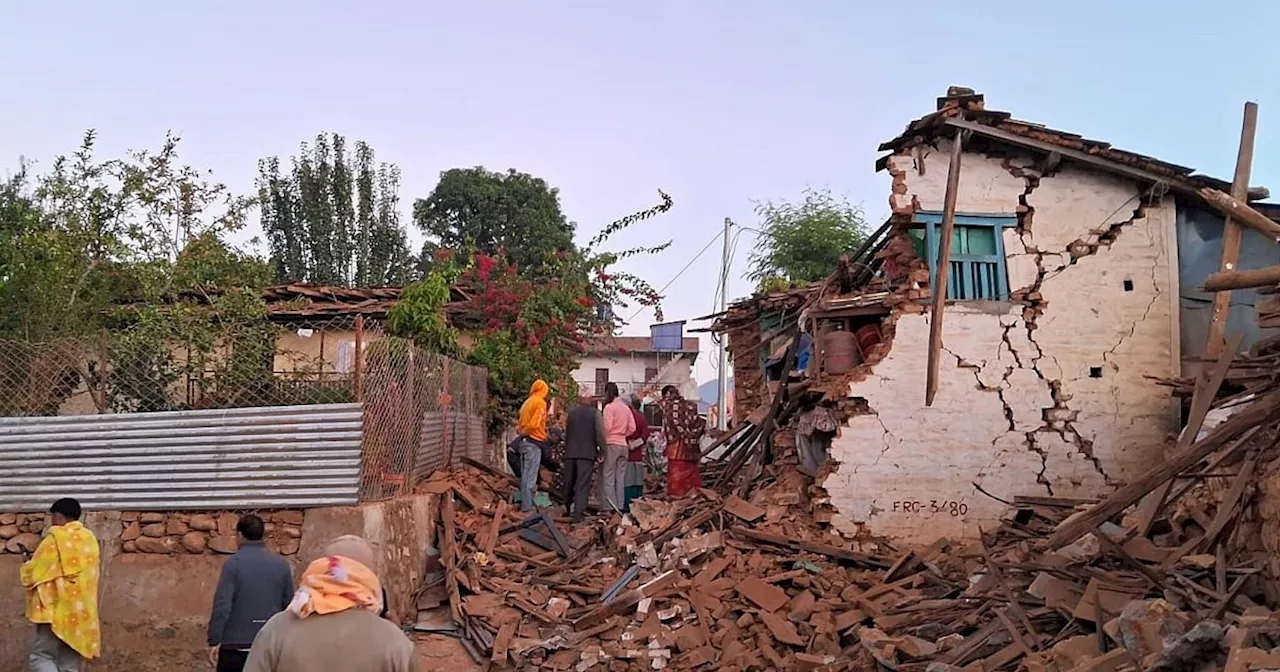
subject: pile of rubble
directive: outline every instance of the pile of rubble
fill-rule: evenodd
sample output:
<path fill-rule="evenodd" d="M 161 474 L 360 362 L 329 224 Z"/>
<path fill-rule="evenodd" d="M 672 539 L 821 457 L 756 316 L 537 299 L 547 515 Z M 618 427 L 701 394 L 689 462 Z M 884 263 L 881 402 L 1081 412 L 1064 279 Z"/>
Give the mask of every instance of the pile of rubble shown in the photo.
<path fill-rule="evenodd" d="M 1167 460 L 1100 501 L 1052 497 L 1015 497 L 1000 527 L 967 546 L 941 539 L 924 549 L 900 550 L 883 541 L 842 539 L 829 528 L 824 492 L 795 468 L 788 437 L 796 406 L 775 398 L 740 429 L 721 438 L 721 460 L 708 465 L 707 487 L 682 500 L 639 499 L 628 515 L 605 514 L 573 526 L 553 511 L 525 517 L 511 507 L 515 478 L 478 463 L 432 476 L 422 490 L 441 495 L 439 539 L 441 579 L 418 596 L 419 608 L 447 605 L 458 635 L 476 660 L 502 668 L 557 670 L 894 670 L 927 672 L 1016 670 L 1070 672 L 1280 669 L 1280 615 L 1280 574 L 1270 510 L 1280 511 L 1280 478 L 1272 485 L 1272 471 L 1279 468 L 1280 396 L 1275 379 L 1260 374 L 1255 359 L 1223 359 L 1189 388 L 1193 397 L 1189 425 Z"/>
<path fill-rule="evenodd" d="M 631 514 L 597 517 L 577 526 L 549 512 L 526 518 L 507 504 L 514 485 L 506 475 L 475 467 L 435 475 L 424 490 L 442 492 L 439 546 L 444 583 L 423 595 L 419 607 L 447 602 L 474 657 L 524 669 L 568 670 L 609 669 L 818 669 L 841 661 L 853 670 L 875 665 L 867 648 L 842 643 L 843 635 L 867 619 L 864 605 L 894 594 L 896 584 L 876 588 L 891 564 L 878 555 L 839 544 L 838 537 L 816 531 L 801 500 L 805 480 L 797 474 L 793 490 L 778 485 L 760 490 L 751 502 L 705 488 L 696 496 L 673 502 L 647 498 L 633 502 Z"/>

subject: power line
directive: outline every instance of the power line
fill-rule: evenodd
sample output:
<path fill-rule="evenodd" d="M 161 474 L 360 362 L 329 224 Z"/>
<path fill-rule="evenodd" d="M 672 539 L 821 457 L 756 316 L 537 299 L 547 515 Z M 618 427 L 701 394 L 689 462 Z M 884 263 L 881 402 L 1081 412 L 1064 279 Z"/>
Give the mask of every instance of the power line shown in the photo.
<path fill-rule="evenodd" d="M 660 289 L 656 292 L 660 296 L 709 249 L 723 234 L 722 230 L 716 234 L 685 266 Z M 642 307 L 625 321 L 629 323 L 642 313 L 648 307 Z"/>

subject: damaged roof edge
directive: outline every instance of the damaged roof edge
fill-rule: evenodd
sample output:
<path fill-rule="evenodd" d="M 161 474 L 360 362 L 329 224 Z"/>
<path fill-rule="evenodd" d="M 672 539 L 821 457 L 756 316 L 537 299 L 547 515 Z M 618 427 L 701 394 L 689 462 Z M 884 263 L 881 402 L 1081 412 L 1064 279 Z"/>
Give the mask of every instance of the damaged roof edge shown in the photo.
<path fill-rule="evenodd" d="M 982 95 L 953 86 L 946 97 L 939 98 L 939 110 L 912 121 L 902 134 L 880 145 L 878 150 L 892 152 L 876 160 L 876 172 L 886 169 L 891 155 L 952 133 L 955 128 L 964 128 L 980 134 L 990 140 L 1045 153 L 1058 152 L 1065 159 L 1080 162 L 1133 179 L 1166 183 L 1179 190 L 1193 192 L 1205 187 L 1230 192 L 1230 182 L 1205 175 L 1195 174 L 1194 169 L 1133 152 L 1113 148 L 1111 144 L 1014 118 L 1010 113 L 985 109 Z M 1254 186 L 1249 189 L 1248 201 L 1263 200 L 1271 195 L 1266 188 Z"/>

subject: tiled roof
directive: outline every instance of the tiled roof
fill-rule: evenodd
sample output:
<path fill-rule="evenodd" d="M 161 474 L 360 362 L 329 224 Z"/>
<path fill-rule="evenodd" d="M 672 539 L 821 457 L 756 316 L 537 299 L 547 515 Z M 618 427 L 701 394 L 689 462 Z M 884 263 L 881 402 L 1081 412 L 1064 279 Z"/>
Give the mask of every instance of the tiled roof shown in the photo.
<path fill-rule="evenodd" d="M 587 349 L 590 354 L 618 354 L 654 352 L 650 337 L 646 336 L 617 336 L 598 340 Z M 699 338 L 693 337 L 684 337 L 682 343 L 682 349 L 678 352 L 698 352 L 700 348 Z"/>
<path fill-rule="evenodd" d="M 986 109 L 983 94 L 953 86 L 948 95 L 938 99 L 938 110 L 909 123 L 902 134 L 879 145 L 879 151 L 898 152 L 942 136 L 955 135 L 957 122 L 975 124 L 989 129 L 984 137 L 987 142 L 1018 144 L 1022 142 L 1037 145 L 1048 145 L 1071 152 L 1078 152 L 1107 161 L 1116 166 L 1139 170 L 1169 182 L 1172 186 L 1195 190 L 1206 187 L 1229 192 L 1231 183 L 1220 179 L 1195 173 L 1194 169 L 1133 152 L 1112 147 L 1109 143 L 1054 129 L 1032 122 L 1015 119 L 1011 113 Z M 877 160 L 876 169 L 886 168 L 888 156 Z M 1266 198 L 1266 194 L 1252 193 L 1251 198 Z M 1072 156 L 1064 155 L 1064 159 L 1071 160 Z"/>
<path fill-rule="evenodd" d="M 402 287 L 351 288 L 303 283 L 290 283 L 266 288 L 262 294 L 272 316 L 279 319 L 356 315 L 360 314 L 372 317 L 384 317 L 400 296 Z M 458 288 L 452 288 L 451 303 L 445 305 L 445 310 L 451 314 L 461 313 L 471 297 Z"/>

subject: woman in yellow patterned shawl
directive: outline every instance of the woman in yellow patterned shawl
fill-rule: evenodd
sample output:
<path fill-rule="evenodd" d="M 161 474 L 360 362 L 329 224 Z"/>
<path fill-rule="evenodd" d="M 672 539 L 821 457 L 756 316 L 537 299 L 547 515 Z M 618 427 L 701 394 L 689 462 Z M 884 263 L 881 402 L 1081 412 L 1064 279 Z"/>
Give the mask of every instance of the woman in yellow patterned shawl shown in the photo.
<path fill-rule="evenodd" d="M 55 502 L 51 508 L 52 525 L 30 559 L 21 566 L 20 577 L 25 593 L 26 618 L 38 628 L 30 650 L 30 671 L 35 672 L 71 672 L 79 670 L 82 661 L 98 657 L 101 643 L 98 613 L 99 543 L 93 533 L 80 522 L 81 508 L 77 500 L 65 498 Z"/>

